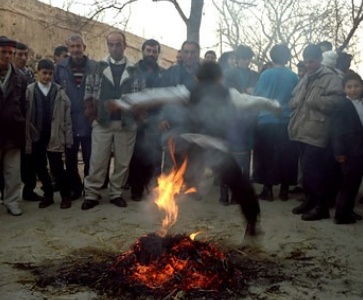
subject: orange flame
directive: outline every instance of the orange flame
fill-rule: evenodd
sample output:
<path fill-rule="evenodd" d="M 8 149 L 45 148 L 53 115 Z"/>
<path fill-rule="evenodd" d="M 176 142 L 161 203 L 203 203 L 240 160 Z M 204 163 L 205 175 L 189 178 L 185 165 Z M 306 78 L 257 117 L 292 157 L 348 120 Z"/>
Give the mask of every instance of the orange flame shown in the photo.
<path fill-rule="evenodd" d="M 172 170 L 169 174 L 161 174 L 157 180 L 159 185 L 153 190 L 157 193 L 156 194 L 155 202 L 159 209 L 163 209 L 165 211 L 166 215 L 162 222 L 162 226 L 158 234 L 163 237 L 167 234 L 168 229 L 173 225 L 174 225 L 177 219 L 179 210 L 177 204 L 176 206 L 175 197 L 176 195 L 182 192 L 186 194 L 197 191 L 194 187 L 184 190 L 185 187 L 183 177 L 187 167 L 187 159 L 185 158 L 183 162 L 179 168 L 177 166 L 177 162 L 175 156 L 175 143 L 172 138 L 168 140 L 169 153 L 170 152 L 172 161 L 174 166 Z"/>
<path fill-rule="evenodd" d="M 158 180 L 158 187 L 156 188 L 157 196 L 155 202 L 159 208 L 165 210 L 166 215 L 162 222 L 162 227 L 160 231 L 160 236 L 165 236 L 169 228 L 174 225 L 177 219 L 179 209 L 175 201 L 175 195 L 180 193 L 184 185 L 183 176 L 187 166 L 187 162 L 185 159 L 183 163 L 179 169 L 174 168 L 169 174 L 161 174 Z"/>

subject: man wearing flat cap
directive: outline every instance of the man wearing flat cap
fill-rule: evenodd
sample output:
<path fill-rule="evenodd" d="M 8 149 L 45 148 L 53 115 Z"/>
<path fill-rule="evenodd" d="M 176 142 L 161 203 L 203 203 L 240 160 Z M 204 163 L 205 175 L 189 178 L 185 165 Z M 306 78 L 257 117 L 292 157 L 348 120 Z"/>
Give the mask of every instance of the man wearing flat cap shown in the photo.
<path fill-rule="evenodd" d="M 3 200 L 9 214 L 14 216 L 18 216 L 22 214 L 19 204 L 21 199 L 20 194 L 21 181 L 20 174 L 20 150 L 25 141 L 25 130 L 26 88 L 26 80 L 23 74 L 21 74 L 11 62 L 17 41 L 15 41 L 3 36 L 0 39 L 0 171 L 4 181 Z"/>

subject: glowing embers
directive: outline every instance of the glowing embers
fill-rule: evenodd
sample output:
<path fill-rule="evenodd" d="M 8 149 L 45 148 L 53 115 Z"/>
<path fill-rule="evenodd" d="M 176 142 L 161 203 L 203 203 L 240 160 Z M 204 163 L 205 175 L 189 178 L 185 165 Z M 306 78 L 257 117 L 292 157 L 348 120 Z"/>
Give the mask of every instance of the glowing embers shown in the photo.
<path fill-rule="evenodd" d="M 177 235 L 173 236 L 169 235 L 162 237 L 156 234 L 150 234 L 141 238 L 132 246 L 130 251 L 124 253 L 119 256 L 117 262 L 111 267 L 111 272 L 121 276 L 123 284 L 130 286 L 135 286 L 146 287 L 152 289 L 162 289 L 166 291 L 171 291 L 175 289 L 184 291 L 199 290 L 209 290 L 216 291 L 224 289 L 231 284 L 232 278 L 238 277 L 228 266 L 225 254 L 216 248 L 213 244 L 206 242 L 192 240 L 189 236 L 183 235 Z"/>

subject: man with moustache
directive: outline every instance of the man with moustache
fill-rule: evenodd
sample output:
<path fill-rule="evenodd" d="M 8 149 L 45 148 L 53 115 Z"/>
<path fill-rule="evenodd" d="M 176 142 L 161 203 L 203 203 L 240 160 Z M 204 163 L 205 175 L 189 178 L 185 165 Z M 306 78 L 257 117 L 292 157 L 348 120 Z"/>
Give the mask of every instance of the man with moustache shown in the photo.
<path fill-rule="evenodd" d="M 35 82 L 34 73 L 27 67 L 29 56 L 29 47 L 25 44 L 18 42 L 15 49 L 13 60 L 14 65 L 24 74 L 27 80 L 27 84 L 31 84 L 31 83 Z"/>
<path fill-rule="evenodd" d="M 110 179 L 110 183 L 109 198 L 111 203 L 119 207 L 126 207 L 127 203 L 122 196 L 122 186 L 126 183 L 129 164 L 133 153 L 136 136 L 136 124 L 132 114 L 125 112 L 110 113 L 106 110 L 105 102 L 110 99 L 119 99 L 123 94 L 138 91 L 140 82 L 133 75 L 133 65 L 124 54 L 127 45 L 125 35 L 120 31 L 113 31 L 106 36 L 106 39 L 109 55 L 98 63 L 94 72 L 87 76 L 86 83 L 86 90 L 84 99 L 85 107 L 85 113 L 92 125 L 92 146 L 89 175 L 85 179 L 85 198 L 82 206 L 82 210 L 88 210 L 98 205 L 101 197 L 101 188 L 104 182 L 112 152 L 114 153 L 114 169 Z"/>
<path fill-rule="evenodd" d="M 85 54 L 86 46 L 83 37 L 77 34 L 72 34 L 67 41 L 68 51 L 70 56 L 59 62 L 56 66 L 54 77 L 54 81 L 64 87 L 71 102 L 71 114 L 73 134 L 73 144 L 71 148 L 67 148 L 65 152 L 66 158 L 66 170 L 71 186 L 71 199 L 75 200 L 81 197 L 83 189 L 83 183 L 78 171 L 78 153 L 80 146 L 82 150 L 82 156 L 84 164 L 84 177 L 88 176 L 91 151 L 91 126 L 88 120 L 84 114 L 84 106 L 85 84 L 87 75 L 91 73 L 96 68 L 96 62 L 88 58 Z"/>
<path fill-rule="evenodd" d="M 24 145 L 25 141 L 25 121 L 26 99 L 26 80 L 24 76 L 11 62 L 13 58 L 16 42 L 4 36 L 0 38 L 0 168 L 1 172 L 0 176 L 4 178 L 4 185 L 3 200 L 9 214 L 16 216 L 20 216 L 22 211 L 19 205 L 21 200 L 19 190 L 21 185 L 20 166 L 21 149 Z"/>
<path fill-rule="evenodd" d="M 23 200 L 28 201 L 40 201 L 44 199 L 34 192 L 36 185 L 36 178 L 35 163 L 31 156 L 24 153 L 26 152 L 22 148 L 21 159 L 21 178 L 24 185 L 22 194 Z M 18 42 L 16 45 L 13 60 L 14 65 L 23 73 L 26 79 L 28 85 L 35 81 L 34 74 L 27 66 L 28 61 L 29 57 L 29 47 L 25 44 Z"/>
<path fill-rule="evenodd" d="M 153 109 L 141 113 L 137 119 L 138 127 L 134 152 L 130 165 L 128 181 L 131 187 L 131 199 L 139 202 L 142 198 L 144 190 L 150 182 L 153 175 L 159 173 L 158 166 L 161 166 L 161 137 L 158 128 L 158 115 L 159 109 Z M 144 42 L 142 46 L 142 60 L 138 61 L 134 70 L 134 77 L 139 81 L 141 89 L 146 88 L 153 88 L 161 86 L 162 73 L 164 70 L 159 66 L 157 62 L 160 52 L 160 46 L 159 42 L 153 39 L 149 39 Z"/>

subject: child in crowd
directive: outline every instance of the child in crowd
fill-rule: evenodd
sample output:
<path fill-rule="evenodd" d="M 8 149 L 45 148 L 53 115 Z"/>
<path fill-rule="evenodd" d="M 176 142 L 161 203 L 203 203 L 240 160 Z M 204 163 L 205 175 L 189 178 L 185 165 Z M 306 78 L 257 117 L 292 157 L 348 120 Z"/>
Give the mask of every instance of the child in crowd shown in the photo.
<path fill-rule="evenodd" d="M 362 99 L 363 85 L 361 77 L 355 73 L 350 73 L 345 76 L 343 81 L 344 91 L 346 95 L 346 99 L 342 101 L 340 109 L 337 112 L 333 124 L 333 137 L 332 139 L 336 161 L 339 163 L 342 177 L 340 191 L 336 203 L 335 224 L 350 224 L 362 219 L 359 215 L 355 214 L 353 210 L 357 194 L 362 180 L 363 172 L 363 104 Z"/>
<path fill-rule="evenodd" d="M 26 153 L 31 154 L 36 164 L 36 173 L 43 186 L 44 194 L 44 198 L 39 204 L 39 208 L 44 208 L 54 203 L 52 181 L 47 168 L 47 158 L 51 167 L 55 172 L 54 176 L 60 184 L 60 191 L 62 199 L 60 207 L 63 209 L 71 207 L 69 184 L 63 168 L 62 154 L 65 150 L 65 147 L 70 148 L 73 142 L 72 133 L 72 128 L 70 114 L 70 102 L 63 88 L 56 84 L 51 82 L 53 76 L 54 68 L 53 62 L 47 59 L 39 60 L 37 68 L 37 82 L 28 85 L 27 92 L 26 136 Z"/>

